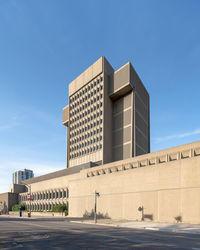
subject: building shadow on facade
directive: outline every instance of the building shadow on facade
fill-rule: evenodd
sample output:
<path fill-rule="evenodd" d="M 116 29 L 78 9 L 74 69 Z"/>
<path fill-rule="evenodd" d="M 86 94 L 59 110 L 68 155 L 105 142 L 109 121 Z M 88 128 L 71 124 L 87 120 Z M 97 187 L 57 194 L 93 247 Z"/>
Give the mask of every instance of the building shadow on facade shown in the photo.
<path fill-rule="evenodd" d="M 84 215 L 83 213 L 83 218 L 86 219 L 94 219 L 94 211 L 93 208 L 91 212 L 85 211 Z M 107 214 L 109 213 L 104 214 L 99 212 L 98 214 L 97 212 L 97 219 L 110 219 L 109 215 Z"/>
<path fill-rule="evenodd" d="M 8 214 L 8 207 L 5 201 L 4 202 L 2 208 L 1 206 L 0 214 Z"/>
<path fill-rule="evenodd" d="M 153 221 L 153 214 L 144 214 L 143 216 L 143 220 L 148 220 Z"/>

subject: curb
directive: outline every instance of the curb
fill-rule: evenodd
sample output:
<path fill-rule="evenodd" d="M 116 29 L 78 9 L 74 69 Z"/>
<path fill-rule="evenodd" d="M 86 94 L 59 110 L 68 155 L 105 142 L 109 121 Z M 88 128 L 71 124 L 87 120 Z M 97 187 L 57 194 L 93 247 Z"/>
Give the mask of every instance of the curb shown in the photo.
<path fill-rule="evenodd" d="M 70 221 L 71 223 L 84 224 L 96 225 L 99 226 L 97 225 L 102 226 L 114 227 L 125 228 L 130 228 L 143 230 L 146 229 L 144 230 L 160 231 L 160 229 L 159 228 L 147 227 L 134 227 L 132 226 L 130 227 L 117 224 L 113 224 L 109 223 L 111 224 L 101 223 L 97 223 L 95 224 L 94 222 L 80 221 L 74 221 L 72 220 Z"/>
<path fill-rule="evenodd" d="M 119 225 L 113 224 L 99 223 L 90 222 L 84 221 L 76 221 L 70 220 L 69 222 L 73 223 L 82 224 L 98 225 L 103 226 L 118 227 L 121 227 Z"/>
<path fill-rule="evenodd" d="M 99 226 L 118 227 L 116 228 L 127 228 L 131 229 L 146 230 L 154 231 L 167 232 L 165 231 L 169 232 L 182 233 L 200 234 L 200 230 L 199 232 L 194 232 L 194 231 L 192 232 L 188 230 L 174 229 L 174 228 L 170 230 L 170 229 L 167 230 L 163 228 L 155 227 L 150 227 L 146 226 L 148 227 L 143 226 L 145 227 L 129 226 L 125 226 L 118 224 L 111 224 L 101 223 L 97 223 L 95 224 L 94 222 L 80 221 L 76 221 L 70 220 L 71 223 L 83 224 L 87 224 Z"/>

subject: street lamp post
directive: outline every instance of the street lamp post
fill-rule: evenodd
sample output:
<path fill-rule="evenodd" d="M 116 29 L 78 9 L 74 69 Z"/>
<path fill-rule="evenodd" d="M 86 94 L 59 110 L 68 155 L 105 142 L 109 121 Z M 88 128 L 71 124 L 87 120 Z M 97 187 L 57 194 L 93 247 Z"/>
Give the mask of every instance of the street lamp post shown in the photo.
<path fill-rule="evenodd" d="M 94 222 L 96 225 L 97 221 L 97 197 L 101 196 L 100 195 L 99 193 L 95 191 L 95 200 L 94 213 Z"/>

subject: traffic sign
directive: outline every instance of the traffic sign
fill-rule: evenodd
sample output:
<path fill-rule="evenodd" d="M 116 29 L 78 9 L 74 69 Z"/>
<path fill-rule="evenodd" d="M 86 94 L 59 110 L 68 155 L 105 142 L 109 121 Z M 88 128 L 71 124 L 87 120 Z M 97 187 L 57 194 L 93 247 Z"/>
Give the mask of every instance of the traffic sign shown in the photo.
<path fill-rule="evenodd" d="M 27 199 L 30 200 L 30 194 L 28 192 L 27 197 Z"/>

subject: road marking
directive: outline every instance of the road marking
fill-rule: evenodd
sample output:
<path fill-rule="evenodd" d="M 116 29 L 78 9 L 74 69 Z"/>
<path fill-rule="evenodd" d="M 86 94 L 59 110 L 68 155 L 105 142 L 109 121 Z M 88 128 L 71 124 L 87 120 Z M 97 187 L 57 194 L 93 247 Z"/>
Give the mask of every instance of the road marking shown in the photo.
<path fill-rule="evenodd" d="M 145 227 L 144 229 L 156 231 L 157 231 L 161 230 L 159 228 L 149 227 Z"/>

